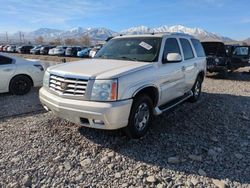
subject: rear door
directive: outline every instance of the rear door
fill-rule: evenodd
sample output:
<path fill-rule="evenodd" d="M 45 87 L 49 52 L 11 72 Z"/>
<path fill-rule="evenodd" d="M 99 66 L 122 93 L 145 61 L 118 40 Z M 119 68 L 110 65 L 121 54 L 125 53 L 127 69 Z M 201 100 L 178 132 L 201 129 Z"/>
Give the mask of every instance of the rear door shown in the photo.
<path fill-rule="evenodd" d="M 196 77 L 195 77 L 197 69 L 197 65 L 198 63 L 196 58 L 195 60 L 195 55 L 190 42 L 189 40 L 184 38 L 180 38 L 181 47 L 184 59 L 182 70 L 184 71 L 185 77 L 184 91 L 186 92 L 191 90 L 195 81 Z"/>
<path fill-rule="evenodd" d="M 15 72 L 16 66 L 14 63 L 14 60 L 8 57 L 7 57 L 0 55 L 0 91 L 2 91 L 6 92 L 8 89 L 10 79 L 11 79 Z"/>
<path fill-rule="evenodd" d="M 159 69 L 159 79 L 160 83 L 161 91 L 160 105 L 170 101 L 171 100 L 181 96 L 184 94 L 184 90 L 183 90 L 185 78 L 183 70 L 182 71 L 183 62 L 167 62 L 165 59 L 168 53 L 177 53 L 181 54 L 181 52 L 179 44 L 176 38 L 167 38 L 165 42 L 164 50 L 162 58 L 162 64 L 160 68 Z"/>

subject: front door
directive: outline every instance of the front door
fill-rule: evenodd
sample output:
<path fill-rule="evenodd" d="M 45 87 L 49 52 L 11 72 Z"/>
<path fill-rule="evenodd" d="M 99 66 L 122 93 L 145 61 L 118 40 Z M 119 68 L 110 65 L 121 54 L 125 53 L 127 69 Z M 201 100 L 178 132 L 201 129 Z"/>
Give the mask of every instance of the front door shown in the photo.
<path fill-rule="evenodd" d="M 0 55 L 0 91 L 4 91 L 4 92 L 8 90 L 9 82 L 9 81 L 13 74 L 14 74 L 16 65 L 14 64 L 12 59 L 4 56 Z"/>
<path fill-rule="evenodd" d="M 163 56 L 162 59 L 162 64 L 159 69 L 159 77 L 161 92 L 160 101 L 160 105 L 161 105 L 170 101 L 171 100 L 181 96 L 184 94 L 184 87 L 185 77 L 184 72 L 182 68 L 183 66 L 183 62 L 167 62 L 166 58 L 168 53 L 177 53 L 181 54 L 180 48 L 178 42 L 176 38 L 168 38 L 165 43 Z"/>

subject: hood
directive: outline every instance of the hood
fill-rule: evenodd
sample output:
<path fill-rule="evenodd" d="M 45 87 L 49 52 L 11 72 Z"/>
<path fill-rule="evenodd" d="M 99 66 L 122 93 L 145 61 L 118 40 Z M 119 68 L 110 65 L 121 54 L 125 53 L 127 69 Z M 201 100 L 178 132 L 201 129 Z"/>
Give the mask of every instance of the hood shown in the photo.
<path fill-rule="evenodd" d="M 226 56 L 226 49 L 224 44 L 220 42 L 202 42 L 202 45 L 204 49 L 206 56 L 215 56 L 222 57 Z"/>
<path fill-rule="evenodd" d="M 152 67 L 154 63 L 148 63 L 132 61 L 115 60 L 107 59 L 92 59 L 88 60 L 85 60 L 74 62 L 67 63 L 53 66 L 48 69 L 48 71 L 55 74 L 66 75 L 75 75 L 85 77 L 92 79 L 103 79 L 116 78 L 122 76 L 131 72 L 137 71 L 142 69 Z"/>

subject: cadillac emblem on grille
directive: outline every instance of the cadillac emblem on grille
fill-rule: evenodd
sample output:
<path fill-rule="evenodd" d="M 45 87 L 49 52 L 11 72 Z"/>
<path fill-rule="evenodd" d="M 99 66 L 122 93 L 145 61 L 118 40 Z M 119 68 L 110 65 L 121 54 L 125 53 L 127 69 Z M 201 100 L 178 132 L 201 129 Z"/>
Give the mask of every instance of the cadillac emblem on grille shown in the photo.
<path fill-rule="evenodd" d="M 63 82 L 60 84 L 61 89 L 64 90 L 67 88 L 68 84 Z"/>

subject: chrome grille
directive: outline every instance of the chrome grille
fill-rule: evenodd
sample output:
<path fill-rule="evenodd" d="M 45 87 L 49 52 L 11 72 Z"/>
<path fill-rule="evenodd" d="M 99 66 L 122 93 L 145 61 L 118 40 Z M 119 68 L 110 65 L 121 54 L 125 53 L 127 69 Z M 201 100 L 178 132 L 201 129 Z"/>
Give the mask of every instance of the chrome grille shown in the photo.
<path fill-rule="evenodd" d="M 79 78 L 75 78 L 65 77 L 51 74 L 53 75 L 50 75 L 50 80 L 49 85 L 50 89 L 56 92 L 61 95 L 74 96 L 84 96 L 86 91 L 88 80 Z"/>

